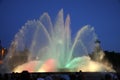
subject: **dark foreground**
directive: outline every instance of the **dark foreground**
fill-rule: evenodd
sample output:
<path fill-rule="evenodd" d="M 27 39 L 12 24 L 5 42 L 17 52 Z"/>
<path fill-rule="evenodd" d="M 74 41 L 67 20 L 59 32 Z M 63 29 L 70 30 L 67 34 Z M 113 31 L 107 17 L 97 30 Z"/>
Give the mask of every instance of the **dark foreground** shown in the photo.
<path fill-rule="evenodd" d="M 0 80 L 120 80 L 120 73 L 107 73 L 103 72 L 105 73 L 97 72 L 55 72 L 41 73 L 30 73 L 26 71 L 21 72 L 23 73 L 12 73 L 0 74 Z"/>

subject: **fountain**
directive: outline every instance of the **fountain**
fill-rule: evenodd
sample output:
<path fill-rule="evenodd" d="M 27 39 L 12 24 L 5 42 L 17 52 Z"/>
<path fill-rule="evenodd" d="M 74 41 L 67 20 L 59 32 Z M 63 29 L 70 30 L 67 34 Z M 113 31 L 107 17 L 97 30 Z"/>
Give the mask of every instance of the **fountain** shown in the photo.
<path fill-rule="evenodd" d="M 94 28 L 89 25 L 87 25 L 82 28 L 78 31 L 74 40 L 71 38 L 70 23 L 70 17 L 68 14 L 65 21 L 64 22 L 63 9 L 59 11 L 59 12 L 56 19 L 56 22 L 53 24 L 49 15 L 47 14 L 49 13 L 43 13 L 43 15 L 37 20 L 33 20 L 29 21 L 26 23 L 25 24 L 15 36 L 15 39 L 13 40 L 9 49 L 9 52 L 4 61 L 5 61 L 8 71 L 20 72 L 24 70 L 28 70 L 30 72 L 58 72 L 63 70 L 73 72 L 81 70 L 84 71 L 108 71 L 108 70 L 107 66 L 106 66 L 101 63 L 94 61 L 91 60 L 88 54 L 92 53 L 94 51 L 95 45 L 95 41 L 97 40 L 97 36 L 95 33 Z M 113 70 L 110 67 L 109 71 Z"/>

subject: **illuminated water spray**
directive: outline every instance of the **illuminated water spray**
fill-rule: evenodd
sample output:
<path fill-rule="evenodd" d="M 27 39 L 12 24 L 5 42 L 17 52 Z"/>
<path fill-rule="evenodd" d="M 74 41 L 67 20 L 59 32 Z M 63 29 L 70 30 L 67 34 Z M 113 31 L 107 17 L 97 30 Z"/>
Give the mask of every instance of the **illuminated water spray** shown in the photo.
<path fill-rule="evenodd" d="M 20 71 L 27 70 L 31 72 L 53 72 L 65 70 L 68 71 L 77 71 L 81 70 L 86 71 L 106 71 L 107 69 L 108 68 L 100 63 L 92 61 L 88 55 L 89 54 L 93 52 L 95 47 L 95 41 L 97 40 L 97 36 L 96 35 L 93 27 L 91 27 L 88 25 L 85 26 L 79 30 L 78 31 L 75 38 L 73 39 L 71 39 L 70 23 L 70 17 L 68 14 L 67 16 L 65 21 L 64 22 L 63 10 L 60 10 L 57 16 L 55 24 L 53 24 L 49 15 L 47 14 L 49 13 L 43 13 L 43 15 L 37 20 L 33 20 L 29 21 L 26 23 L 25 24 L 15 36 L 15 38 L 10 47 L 9 52 L 5 60 L 9 71 L 22 72 Z"/>

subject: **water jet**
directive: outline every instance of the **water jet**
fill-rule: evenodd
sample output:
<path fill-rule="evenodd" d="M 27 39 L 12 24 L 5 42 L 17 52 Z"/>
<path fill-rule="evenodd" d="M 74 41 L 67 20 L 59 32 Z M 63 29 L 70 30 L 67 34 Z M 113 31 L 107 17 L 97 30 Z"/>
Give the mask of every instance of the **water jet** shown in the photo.
<path fill-rule="evenodd" d="M 70 17 L 68 14 L 67 16 L 65 21 L 64 22 L 63 9 L 61 9 L 58 14 L 57 17 L 55 24 L 53 24 L 49 15 L 47 14 L 49 13 L 43 13 L 43 15 L 37 20 L 33 20 L 26 22 L 24 26 L 20 29 L 18 33 L 16 33 L 14 40 L 13 40 L 9 49 L 9 52 L 4 61 L 5 61 L 8 71 L 21 72 L 24 70 L 28 70 L 30 72 L 58 72 L 62 70 L 66 71 L 75 72 L 82 70 L 83 71 L 100 72 L 109 71 L 113 71 L 111 67 L 108 71 L 107 67 L 109 67 L 104 65 L 103 64 L 96 61 L 92 61 L 89 56 L 88 54 L 92 53 L 94 51 L 95 45 L 96 47 L 95 41 L 98 40 L 97 36 L 94 30 L 94 27 L 92 27 L 89 25 L 87 25 L 83 27 L 79 30 L 78 31 L 75 38 L 73 40 L 71 36 L 70 23 Z"/>

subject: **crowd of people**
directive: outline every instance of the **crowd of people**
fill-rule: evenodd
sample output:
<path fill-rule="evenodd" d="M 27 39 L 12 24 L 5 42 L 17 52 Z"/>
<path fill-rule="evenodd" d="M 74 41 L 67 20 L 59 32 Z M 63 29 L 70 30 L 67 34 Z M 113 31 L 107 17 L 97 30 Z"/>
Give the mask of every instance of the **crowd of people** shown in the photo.
<path fill-rule="evenodd" d="M 62 72 L 63 73 L 29 73 L 28 71 L 24 71 L 21 73 L 13 73 L 15 72 L 11 73 L 7 73 L 3 75 L 1 73 L 0 76 L 0 80 L 119 80 L 117 73 L 116 75 L 114 75 L 110 73 L 106 73 L 103 77 L 98 77 L 97 79 L 95 78 L 91 78 L 93 79 L 86 78 L 85 73 L 83 72 L 76 72 L 68 73 L 70 72 L 66 73 Z"/>

